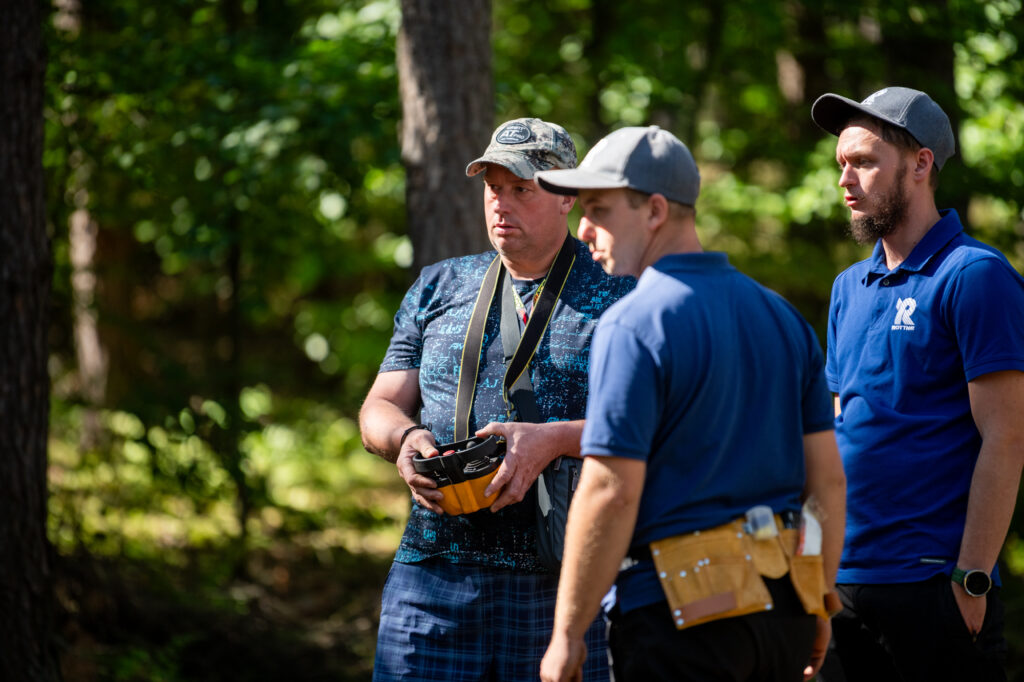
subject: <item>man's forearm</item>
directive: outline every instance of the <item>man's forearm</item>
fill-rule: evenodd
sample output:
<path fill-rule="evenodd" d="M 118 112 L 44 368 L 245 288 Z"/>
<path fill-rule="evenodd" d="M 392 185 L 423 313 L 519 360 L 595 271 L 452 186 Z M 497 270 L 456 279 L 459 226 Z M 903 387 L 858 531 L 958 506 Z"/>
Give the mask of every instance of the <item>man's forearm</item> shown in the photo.
<path fill-rule="evenodd" d="M 581 419 L 571 421 L 549 422 L 545 425 L 547 429 L 545 436 L 552 439 L 553 448 L 556 452 L 574 457 L 580 457 L 580 442 L 585 421 Z"/>
<path fill-rule="evenodd" d="M 1024 426 L 1020 417 L 1024 410 L 1024 372 L 1010 370 L 991 373 L 977 378 L 968 383 L 972 415 L 983 440 L 972 477 L 964 532 L 961 542 L 958 564 L 961 568 L 991 570 L 997 559 L 1008 529 L 1017 497 L 1024 455 Z"/>
<path fill-rule="evenodd" d="M 822 530 L 822 551 L 826 580 L 829 588 L 833 588 L 844 540 L 846 507 L 846 479 L 833 432 L 829 430 L 805 435 L 803 440 L 805 449 L 806 479 L 804 494 L 805 499 L 811 499 L 818 508 Z"/>
<path fill-rule="evenodd" d="M 968 503 L 966 522 L 957 565 L 965 569 L 980 569 L 988 572 L 995 565 L 1007 534 L 1017 497 L 1021 471 L 1020 456 L 1013 444 L 986 439 L 982 446 L 972 479 Z"/>
<path fill-rule="evenodd" d="M 360 412 L 359 418 L 363 444 L 368 451 L 378 455 L 390 462 L 394 463 L 399 455 L 401 434 L 416 423 L 394 404 L 382 399 L 367 400 L 364 404 Z"/>

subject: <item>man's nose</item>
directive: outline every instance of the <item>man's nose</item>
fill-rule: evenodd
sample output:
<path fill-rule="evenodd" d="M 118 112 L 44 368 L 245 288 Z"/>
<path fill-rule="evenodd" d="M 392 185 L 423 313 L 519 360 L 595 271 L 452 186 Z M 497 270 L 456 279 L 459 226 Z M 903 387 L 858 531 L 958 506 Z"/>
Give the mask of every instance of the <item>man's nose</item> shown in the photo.
<path fill-rule="evenodd" d="M 491 203 L 495 212 L 503 215 L 507 213 L 509 209 L 508 204 L 508 193 L 502 190 L 497 190 L 492 193 Z"/>
<path fill-rule="evenodd" d="M 847 165 L 842 168 L 838 184 L 841 187 L 846 187 L 855 184 L 855 177 L 850 165 Z"/>
<path fill-rule="evenodd" d="M 580 221 L 578 229 L 578 237 L 581 241 L 588 242 L 592 242 L 595 235 L 595 231 L 593 226 L 587 218 L 583 217 Z"/>

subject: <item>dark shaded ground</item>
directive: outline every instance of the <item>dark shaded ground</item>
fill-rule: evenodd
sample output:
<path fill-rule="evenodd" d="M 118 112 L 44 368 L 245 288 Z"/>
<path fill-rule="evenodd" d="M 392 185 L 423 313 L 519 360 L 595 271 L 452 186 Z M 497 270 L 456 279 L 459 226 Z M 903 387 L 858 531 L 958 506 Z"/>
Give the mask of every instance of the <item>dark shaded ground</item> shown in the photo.
<path fill-rule="evenodd" d="M 186 567 L 175 572 L 163 566 L 120 558 L 115 561 L 82 555 L 58 558 L 58 595 L 61 608 L 59 630 L 64 682 L 245 682 L 287 680 L 291 682 L 353 682 L 370 680 L 381 591 L 391 557 L 283 545 L 249 553 L 236 572 L 244 577 L 216 579 L 233 564 L 224 554 L 193 556 Z M 1003 591 L 1009 647 L 1008 680 L 1024 682 L 1024 584 L 1017 577 L 1007 579 Z"/>
<path fill-rule="evenodd" d="M 370 680 L 381 589 L 391 557 L 352 554 L 340 549 L 318 551 L 286 545 L 250 553 L 236 572 L 244 577 L 214 579 L 231 562 L 222 556 L 195 556 L 182 571 L 121 558 L 116 561 L 83 555 L 58 558 L 59 628 L 62 666 L 65 682 L 200 682 L 288 680 L 302 682 Z"/>

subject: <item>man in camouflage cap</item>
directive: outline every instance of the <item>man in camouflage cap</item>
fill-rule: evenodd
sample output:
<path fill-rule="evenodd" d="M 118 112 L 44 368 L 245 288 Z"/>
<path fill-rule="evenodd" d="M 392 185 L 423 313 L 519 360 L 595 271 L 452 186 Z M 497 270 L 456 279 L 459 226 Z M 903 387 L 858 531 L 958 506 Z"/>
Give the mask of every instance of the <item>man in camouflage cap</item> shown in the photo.
<path fill-rule="evenodd" d="M 485 222 L 493 251 L 446 260 L 424 268 L 397 311 L 392 341 L 359 416 L 365 448 L 394 463 L 412 493 L 412 511 L 384 590 L 374 673 L 374 680 L 535 680 L 552 626 L 558 575 L 541 562 L 537 548 L 536 494 L 531 489 L 542 469 L 559 456 L 578 457 L 586 401 L 587 361 L 592 333 L 602 312 L 633 287 L 633 279 L 611 278 L 590 257 L 588 248 L 569 234 L 566 219 L 575 199 L 543 192 L 533 180 L 536 171 L 576 167 L 576 152 L 571 138 L 561 126 L 531 117 L 499 125 L 483 155 L 467 165 L 467 176 L 483 175 Z M 504 437 L 507 455 L 483 494 L 497 496 L 489 508 L 463 515 L 447 515 L 440 505 L 443 495 L 431 478 L 415 473 L 413 457 L 437 457 L 439 444 L 457 442 L 456 413 L 467 333 L 479 297 L 486 315 L 476 376 L 469 393 L 468 435 Z M 527 370 L 536 400 L 537 420 L 514 421 L 502 388 L 506 367 L 503 332 L 518 336 L 526 326 L 557 258 L 570 264 L 567 277 L 556 298 L 548 320 L 539 314 L 531 327 L 544 329 Z M 603 621 L 598 618 L 589 629 L 586 680 L 609 679 Z M 497 262 L 503 267 L 493 299 L 482 288 L 486 272 Z"/>

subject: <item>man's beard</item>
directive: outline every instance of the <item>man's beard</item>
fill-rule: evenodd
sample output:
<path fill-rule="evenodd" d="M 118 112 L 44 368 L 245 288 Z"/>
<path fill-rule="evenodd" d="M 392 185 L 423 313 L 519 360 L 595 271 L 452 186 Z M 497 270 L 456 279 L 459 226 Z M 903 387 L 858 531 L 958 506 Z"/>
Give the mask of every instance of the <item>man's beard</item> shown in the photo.
<path fill-rule="evenodd" d="M 904 186 L 904 182 L 907 170 L 905 161 L 897 171 L 897 176 L 891 190 L 879 198 L 877 210 L 874 215 L 863 215 L 857 218 L 851 218 L 849 230 L 856 242 L 860 244 L 870 244 L 890 234 L 902 223 L 906 216 L 908 206 Z"/>

